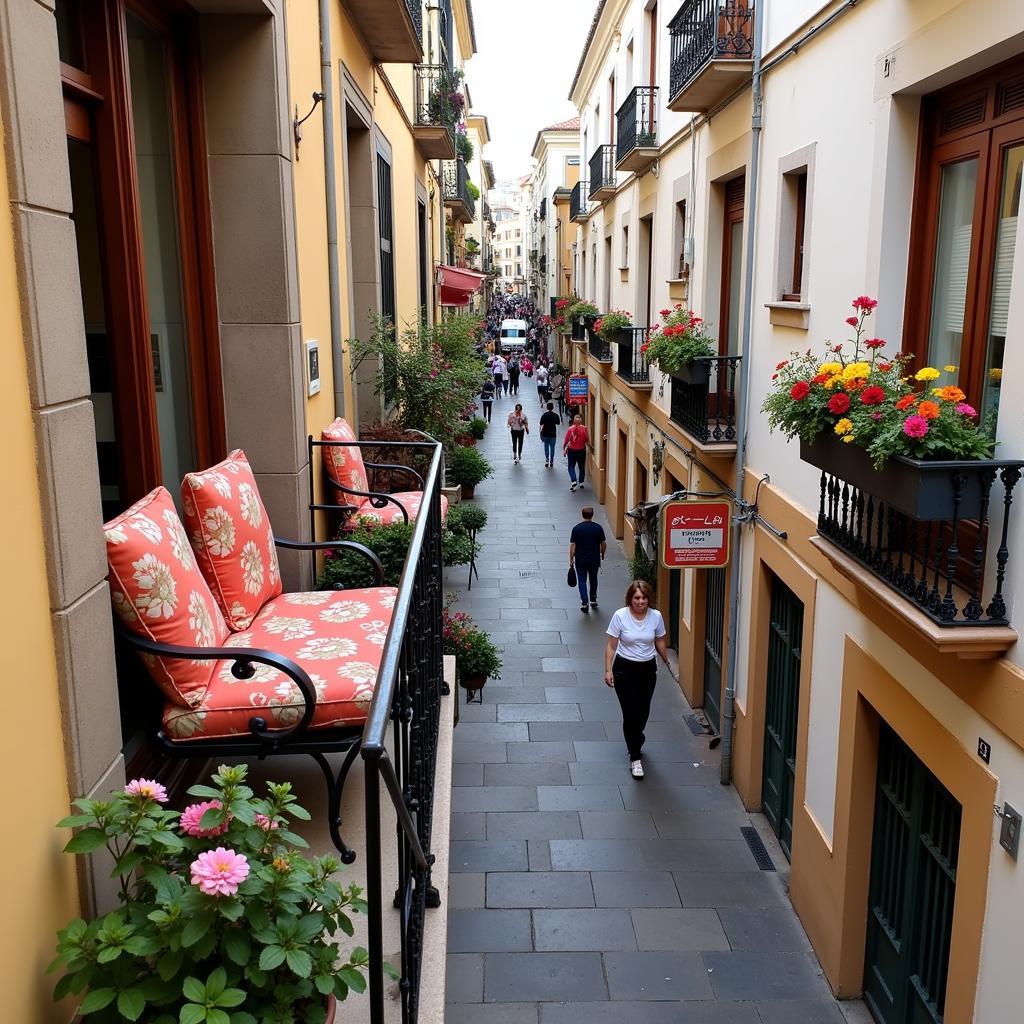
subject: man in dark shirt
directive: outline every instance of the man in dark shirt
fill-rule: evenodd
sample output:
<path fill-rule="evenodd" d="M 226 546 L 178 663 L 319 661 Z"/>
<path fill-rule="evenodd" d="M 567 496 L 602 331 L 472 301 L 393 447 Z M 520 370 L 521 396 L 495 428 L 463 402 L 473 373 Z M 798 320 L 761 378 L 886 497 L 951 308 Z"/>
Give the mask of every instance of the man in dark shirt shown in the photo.
<path fill-rule="evenodd" d="M 545 412 L 540 416 L 540 435 L 543 446 L 545 458 L 545 464 L 546 468 L 552 468 L 555 454 L 557 438 L 557 428 L 561 423 L 561 417 L 553 411 L 553 403 L 548 401 Z"/>
<path fill-rule="evenodd" d="M 607 545 L 603 528 L 593 521 L 594 508 L 587 506 L 581 509 L 582 521 L 573 527 L 570 537 L 569 554 L 569 564 L 576 566 L 577 578 L 581 601 L 581 612 L 587 614 L 590 608 L 598 609 L 597 599 L 598 571 L 605 555 Z M 588 606 L 588 582 L 589 584 L 589 608 Z"/>

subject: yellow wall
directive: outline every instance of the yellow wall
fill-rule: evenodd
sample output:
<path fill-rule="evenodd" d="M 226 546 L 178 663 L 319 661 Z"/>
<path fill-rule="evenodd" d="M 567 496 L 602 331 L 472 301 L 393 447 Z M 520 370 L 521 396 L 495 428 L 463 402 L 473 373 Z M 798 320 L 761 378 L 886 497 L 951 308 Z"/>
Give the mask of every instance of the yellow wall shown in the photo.
<path fill-rule="evenodd" d="M 0 860 L 0 875 L 5 881 L 3 921 L 7 939 L 0 962 L 0 990 L 3 994 L 3 1019 L 20 1024 L 53 1024 L 70 1019 L 70 1008 L 52 1004 L 52 978 L 44 970 L 53 957 L 56 930 L 80 912 L 74 859 L 60 852 L 67 837 L 52 826 L 68 812 L 69 796 L 48 595 L 25 350 L 21 342 L 15 259 L 5 163 L 0 159 L 0 307 L 5 313 L 6 342 L 0 349 L 0 436 L 4 437 L 5 500 L 0 503 L 0 535 L 7 539 L 0 549 L 0 576 L 6 583 L 0 594 L 0 620 L 5 648 L 5 690 L 17 706 L 17 727 L 8 728 L 0 748 L 0 777 L 6 780 L 8 810 Z"/>

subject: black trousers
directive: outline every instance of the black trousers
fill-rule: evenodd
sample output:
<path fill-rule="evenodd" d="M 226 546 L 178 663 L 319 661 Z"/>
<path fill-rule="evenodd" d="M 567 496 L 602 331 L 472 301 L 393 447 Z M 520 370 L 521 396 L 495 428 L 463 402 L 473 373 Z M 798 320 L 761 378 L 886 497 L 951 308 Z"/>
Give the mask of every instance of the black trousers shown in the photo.
<path fill-rule="evenodd" d="M 648 720 L 656 683 L 657 671 L 657 662 L 655 658 L 642 662 L 632 661 L 616 655 L 612 668 L 615 692 L 620 704 L 623 718 L 623 733 L 630 761 L 639 759 L 645 739 L 644 730 Z"/>
<path fill-rule="evenodd" d="M 521 430 L 511 430 L 512 445 L 513 455 L 517 457 L 522 455 L 523 442 L 525 435 L 525 431 Z"/>
<path fill-rule="evenodd" d="M 484 418 L 487 423 L 491 422 L 492 410 L 493 401 L 489 400 L 482 400 L 482 403 Z"/>

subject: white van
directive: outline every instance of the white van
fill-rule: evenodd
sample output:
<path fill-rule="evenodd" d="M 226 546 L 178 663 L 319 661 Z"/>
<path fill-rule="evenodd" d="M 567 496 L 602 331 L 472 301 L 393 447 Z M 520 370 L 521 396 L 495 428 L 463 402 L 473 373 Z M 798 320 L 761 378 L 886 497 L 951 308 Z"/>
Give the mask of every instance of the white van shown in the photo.
<path fill-rule="evenodd" d="M 527 326 L 526 321 L 518 319 L 507 319 L 502 321 L 500 329 L 499 340 L 500 349 L 504 352 L 521 351 L 525 349 L 527 338 Z"/>

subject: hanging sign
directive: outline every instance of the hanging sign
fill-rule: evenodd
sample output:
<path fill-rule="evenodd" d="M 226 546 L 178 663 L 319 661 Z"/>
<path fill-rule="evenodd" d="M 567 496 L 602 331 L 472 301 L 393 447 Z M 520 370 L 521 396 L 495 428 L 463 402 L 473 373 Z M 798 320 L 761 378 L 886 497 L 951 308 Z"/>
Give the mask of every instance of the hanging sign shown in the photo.
<path fill-rule="evenodd" d="M 583 375 L 573 375 L 568 378 L 568 386 L 566 394 L 566 404 L 571 405 L 582 405 L 587 404 L 589 397 L 589 384 L 587 376 Z"/>
<path fill-rule="evenodd" d="M 727 565 L 730 557 L 731 507 L 729 501 L 719 500 L 712 501 L 691 499 L 669 501 L 662 506 L 659 533 L 659 547 L 662 566 L 671 569 L 686 567 L 705 568 L 719 568 Z"/>

